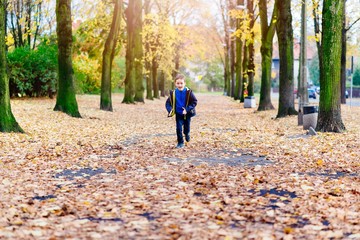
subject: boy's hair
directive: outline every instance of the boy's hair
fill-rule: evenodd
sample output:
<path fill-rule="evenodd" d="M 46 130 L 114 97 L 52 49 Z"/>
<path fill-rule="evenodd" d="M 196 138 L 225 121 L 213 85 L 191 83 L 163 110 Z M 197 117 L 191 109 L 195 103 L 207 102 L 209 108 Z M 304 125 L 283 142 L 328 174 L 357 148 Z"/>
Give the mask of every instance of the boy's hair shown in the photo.
<path fill-rule="evenodd" d="M 179 79 L 180 79 L 184 80 L 185 78 L 186 77 L 182 74 L 177 74 L 179 75 L 176 75 L 174 82 L 175 80 L 175 82 Z"/>

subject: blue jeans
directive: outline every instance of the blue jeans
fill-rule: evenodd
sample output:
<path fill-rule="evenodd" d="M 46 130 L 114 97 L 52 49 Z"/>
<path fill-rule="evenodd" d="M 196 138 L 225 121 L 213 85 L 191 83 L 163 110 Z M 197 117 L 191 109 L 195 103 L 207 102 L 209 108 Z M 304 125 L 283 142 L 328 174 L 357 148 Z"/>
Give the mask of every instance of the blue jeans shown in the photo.
<path fill-rule="evenodd" d="M 187 116 L 185 120 L 184 117 L 184 115 L 180 114 L 176 114 L 176 125 L 177 139 L 178 143 L 184 143 L 183 134 L 188 135 L 190 132 L 190 125 L 191 117 Z M 183 129 L 184 127 L 184 131 L 182 131 Z"/>

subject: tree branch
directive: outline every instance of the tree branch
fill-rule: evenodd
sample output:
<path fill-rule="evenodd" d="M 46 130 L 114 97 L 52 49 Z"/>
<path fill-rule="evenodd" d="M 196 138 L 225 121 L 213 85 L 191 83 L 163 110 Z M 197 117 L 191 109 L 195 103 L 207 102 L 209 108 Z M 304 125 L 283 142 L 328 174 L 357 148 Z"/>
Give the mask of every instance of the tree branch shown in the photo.
<path fill-rule="evenodd" d="M 346 28 L 345 29 L 346 32 L 352 28 L 359 20 L 360 22 L 360 18 L 359 18 L 356 20 Z"/>

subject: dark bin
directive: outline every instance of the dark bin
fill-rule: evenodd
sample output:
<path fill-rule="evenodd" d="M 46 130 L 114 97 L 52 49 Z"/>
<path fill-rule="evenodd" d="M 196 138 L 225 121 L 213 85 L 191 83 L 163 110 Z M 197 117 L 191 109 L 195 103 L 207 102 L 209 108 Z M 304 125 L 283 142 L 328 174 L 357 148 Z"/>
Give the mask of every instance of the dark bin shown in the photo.
<path fill-rule="evenodd" d="M 311 126 L 314 130 L 316 127 L 317 123 L 318 111 L 318 107 L 316 106 L 304 106 L 303 109 L 303 128 L 304 130 L 308 130 Z"/>
<path fill-rule="evenodd" d="M 308 114 L 317 113 L 318 111 L 318 107 L 316 106 L 303 106 L 303 113 L 304 115 Z"/>
<path fill-rule="evenodd" d="M 246 99 L 255 99 L 255 96 L 248 96 L 246 97 L 244 98 Z"/>

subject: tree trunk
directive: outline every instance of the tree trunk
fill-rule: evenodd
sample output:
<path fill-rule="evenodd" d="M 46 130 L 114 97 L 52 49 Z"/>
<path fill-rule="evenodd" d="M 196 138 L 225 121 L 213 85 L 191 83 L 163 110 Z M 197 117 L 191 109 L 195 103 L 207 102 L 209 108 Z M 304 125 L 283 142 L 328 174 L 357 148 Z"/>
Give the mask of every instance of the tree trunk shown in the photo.
<path fill-rule="evenodd" d="M 128 7 L 125 12 L 127 20 L 127 39 L 126 62 L 126 69 L 125 88 L 125 92 L 123 102 L 124 103 L 144 102 L 144 89 L 143 85 L 142 62 L 142 58 L 143 54 L 142 47 L 142 38 L 141 34 L 142 28 L 142 0 L 129 0 Z"/>
<path fill-rule="evenodd" d="M 58 42 L 58 90 L 57 99 L 54 111 L 61 111 L 73 117 L 81 117 L 78 108 L 73 81 L 72 53 L 72 32 L 71 9 L 71 0 L 57 0 L 56 3 L 57 34 Z"/>
<path fill-rule="evenodd" d="M 229 2 L 226 0 L 223 2 L 221 2 L 221 10 L 222 18 L 223 22 L 222 22 L 225 35 L 224 38 L 224 44 L 223 42 L 224 48 L 224 95 L 229 96 L 230 96 L 231 87 L 230 80 L 230 44 L 229 29 L 228 24 L 229 26 L 228 17 L 228 8 Z"/>
<path fill-rule="evenodd" d="M 312 0 L 313 12 L 314 30 L 315 36 L 319 36 L 320 36 L 321 32 L 320 31 L 320 23 L 319 8 L 319 4 L 315 4 L 316 0 Z M 319 64 L 320 67 L 322 63 L 322 54 L 321 39 L 318 37 L 316 39 L 316 44 L 318 52 Z M 320 86 L 320 90 L 321 92 L 321 88 Z"/>
<path fill-rule="evenodd" d="M 162 71 L 160 75 L 159 90 L 160 88 L 161 97 L 165 97 L 165 73 Z"/>
<path fill-rule="evenodd" d="M 146 71 L 145 80 L 146 78 L 146 99 L 153 100 L 153 90 L 151 74 L 151 65 L 150 61 L 147 56 L 144 60 L 144 67 Z M 150 15 L 151 5 L 151 0 L 145 0 L 144 3 L 144 13 L 146 17 L 149 13 Z M 150 50 L 150 46 L 149 42 L 146 41 L 144 45 L 145 49 L 145 53 L 149 52 Z M 147 19 L 145 19 L 144 22 L 145 25 L 147 25 L 151 23 L 151 21 Z"/>
<path fill-rule="evenodd" d="M 272 53 L 272 45 L 271 47 L 272 41 L 269 46 L 265 46 L 265 43 L 262 43 L 261 50 L 262 61 L 261 62 L 261 67 L 262 73 L 261 80 L 260 99 L 259 104 L 258 111 L 270 110 L 274 108 L 271 102 L 271 75 Z"/>
<path fill-rule="evenodd" d="M 255 36 L 254 31 L 251 31 L 251 37 L 248 44 L 247 42 L 249 53 L 248 58 L 249 58 L 247 67 L 248 83 L 247 90 L 248 88 L 248 96 L 254 96 L 254 84 L 255 68 L 255 64 L 254 60 L 255 52 L 254 46 Z M 247 8 L 250 19 L 249 30 L 253 30 L 255 24 L 254 9 L 254 1 L 252 0 L 248 0 L 247 3 Z"/>
<path fill-rule="evenodd" d="M 26 5 L 26 16 L 25 21 L 26 23 L 24 32 L 27 33 L 27 41 L 26 45 L 27 45 L 30 50 L 31 48 L 31 34 L 29 34 L 31 31 L 31 27 L 32 15 L 31 17 L 32 9 L 31 2 L 32 1 L 28 0 L 27 1 L 25 5 Z"/>
<path fill-rule="evenodd" d="M 235 40 L 236 46 L 236 59 L 235 63 L 236 77 L 236 81 L 234 92 L 234 99 L 238 101 L 241 97 L 241 91 L 243 83 L 243 78 L 242 59 L 242 55 L 243 43 L 241 37 L 242 36 L 237 36 Z M 242 19 L 237 19 L 236 22 L 236 28 L 240 30 L 242 23 Z M 237 0 L 237 5 L 244 5 L 244 0 Z"/>
<path fill-rule="evenodd" d="M 132 52 L 130 44 L 132 40 L 132 32 L 129 31 L 129 22 L 127 26 L 128 32 L 127 37 L 127 41 L 126 58 L 125 56 L 126 62 L 126 68 L 125 85 L 125 89 L 123 103 L 134 103 L 134 84 L 133 69 L 133 65 L 132 67 L 133 61 L 130 59 L 133 59 L 133 52 Z"/>
<path fill-rule="evenodd" d="M 341 42 L 342 46 L 341 59 L 341 93 L 340 95 L 342 104 L 346 104 L 346 98 L 345 94 L 346 86 L 346 53 L 347 49 L 346 42 L 346 36 L 347 32 L 346 27 L 346 14 L 345 16 L 346 11 L 345 9 L 346 5 L 346 1 L 344 1 L 343 13 L 342 26 L 342 35 Z"/>
<path fill-rule="evenodd" d="M 152 75 L 152 79 L 154 94 L 153 92 L 154 98 L 160 99 L 159 92 L 158 75 L 158 66 L 155 56 L 152 61 L 152 69 L 151 71 Z"/>
<path fill-rule="evenodd" d="M 11 108 L 10 99 L 9 84 L 9 80 L 7 74 L 6 68 L 5 37 L 5 28 L 6 28 L 4 19 L 5 17 L 5 5 L 4 0 L 0 0 L 0 20 L 1 18 L 0 25 L 0 132 L 24 132 L 17 122 L 16 122 L 15 118 L 12 113 Z"/>
<path fill-rule="evenodd" d="M 231 83 L 230 96 L 233 97 L 234 97 L 235 85 L 235 51 L 237 51 L 235 48 L 235 43 L 233 39 L 230 39 L 230 79 Z M 230 26 L 232 30 L 234 27 L 234 21 L 232 18 L 230 21 Z"/>
<path fill-rule="evenodd" d="M 236 73 L 236 81 L 234 93 L 234 98 L 235 100 L 239 100 L 241 96 L 241 91 L 243 83 L 243 79 L 242 72 L 243 72 L 242 65 L 242 48 L 243 46 L 242 41 L 240 37 L 237 37 L 236 40 L 236 61 L 235 65 Z M 240 27 L 240 23 L 238 23 L 238 28 Z M 236 21 L 240 21 L 239 19 Z"/>
<path fill-rule="evenodd" d="M 335 1 L 329 0 L 324 0 L 323 10 L 322 27 L 322 61 L 320 64 L 320 80 L 321 92 L 320 96 L 318 120 L 316 130 L 323 132 L 341 132 L 345 130 L 345 127 L 342 121 L 341 115 L 340 92 L 340 81 L 341 55 L 341 42 L 343 14 L 344 0 Z"/>
<path fill-rule="evenodd" d="M 145 77 L 146 79 L 146 99 L 153 100 L 153 93 L 152 78 L 151 63 L 150 65 L 149 61 L 145 61 L 145 68 L 147 73 Z M 146 48 L 148 49 L 147 46 Z"/>
<path fill-rule="evenodd" d="M 275 4 L 278 10 L 278 22 L 276 27 L 278 39 L 279 52 L 280 64 L 280 74 L 279 97 L 279 105 L 278 109 L 277 118 L 285 117 L 289 115 L 297 115 L 294 104 L 294 93 L 293 95 L 294 87 L 294 70 L 293 61 L 294 57 L 293 50 L 293 34 L 292 23 L 291 4 L 291 0 L 276 0 Z"/>
<path fill-rule="evenodd" d="M 242 79 L 240 89 L 240 102 L 244 102 L 245 100 L 245 93 L 247 88 L 248 82 L 248 69 L 249 53 L 249 49 L 247 45 L 245 44 L 243 52 L 242 72 Z"/>
<path fill-rule="evenodd" d="M 262 72 L 261 81 L 260 100 L 258 110 L 259 111 L 269 110 L 274 108 L 271 102 L 271 76 L 272 54 L 272 49 L 273 51 L 272 45 L 273 39 L 275 32 L 275 28 L 277 20 L 277 10 L 275 5 L 274 8 L 272 18 L 268 26 L 267 7 L 267 0 L 259 0 L 259 7 L 261 27 L 261 54 L 262 58 L 261 62 Z"/>
<path fill-rule="evenodd" d="M 121 22 L 122 0 L 116 0 L 115 5 L 111 27 L 108 37 L 106 41 L 103 53 L 102 74 L 101 91 L 100 110 L 111 111 L 113 110 L 112 106 L 111 91 L 111 79 L 112 65 L 115 53 L 116 45 L 118 37 L 120 30 Z"/>
<path fill-rule="evenodd" d="M 225 67 L 224 71 L 225 85 L 225 90 L 224 88 L 225 94 L 226 96 L 230 96 L 231 87 L 230 82 L 230 47 L 228 41 L 228 39 L 225 48 Z"/>
<path fill-rule="evenodd" d="M 133 37 L 134 43 L 134 66 L 135 88 L 135 92 L 134 101 L 139 102 L 144 102 L 144 95 L 143 74 L 143 66 L 142 61 L 143 57 L 142 32 L 142 0 L 132 0 L 135 2 L 134 5 L 134 13 L 135 18 L 134 33 L 134 39 Z"/>

